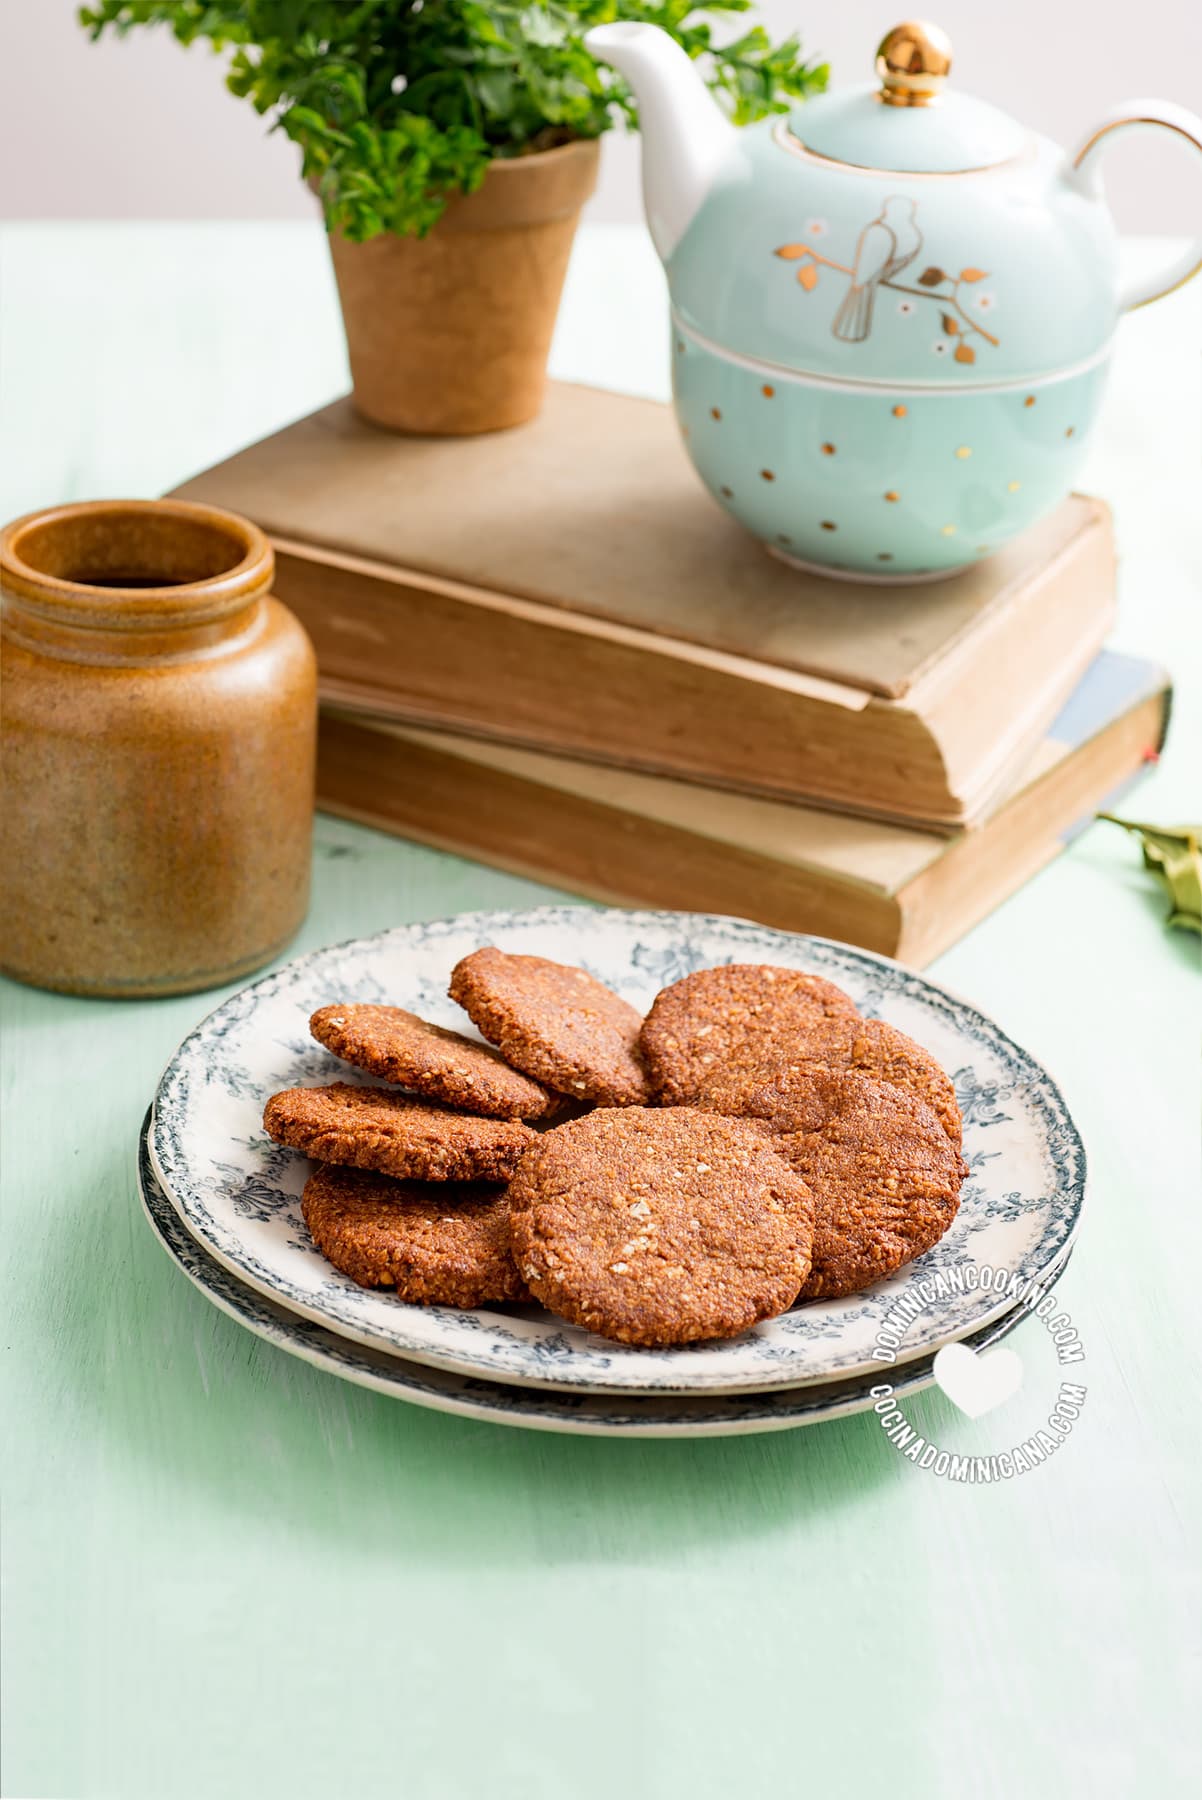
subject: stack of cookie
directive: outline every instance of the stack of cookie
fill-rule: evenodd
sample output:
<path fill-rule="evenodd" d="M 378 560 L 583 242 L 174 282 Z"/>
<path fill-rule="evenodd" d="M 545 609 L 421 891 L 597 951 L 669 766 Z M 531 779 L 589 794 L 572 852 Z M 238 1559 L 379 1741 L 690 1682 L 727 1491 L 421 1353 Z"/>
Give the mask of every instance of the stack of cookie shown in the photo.
<path fill-rule="evenodd" d="M 404 1302 L 462 1306 L 536 1302 L 598 1335 L 633 1345 L 657 1346 L 734 1336 L 800 1301 L 850 1294 L 881 1280 L 937 1242 L 954 1220 L 966 1168 L 960 1153 L 960 1118 L 951 1081 L 926 1050 L 884 1023 L 863 1019 L 844 991 L 818 977 L 764 965 L 733 965 L 694 973 L 660 992 L 646 1018 L 583 969 L 483 947 L 454 967 L 449 990 L 488 1043 L 477 1042 L 391 1005 L 328 1004 L 312 1016 L 311 1031 L 324 1046 L 387 1086 L 336 1084 L 287 1090 L 268 1101 L 263 1121 L 270 1136 L 319 1160 L 301 1203 L 307 1228 L 327 1260 L 360 1285 L 393 1289 Z"/>

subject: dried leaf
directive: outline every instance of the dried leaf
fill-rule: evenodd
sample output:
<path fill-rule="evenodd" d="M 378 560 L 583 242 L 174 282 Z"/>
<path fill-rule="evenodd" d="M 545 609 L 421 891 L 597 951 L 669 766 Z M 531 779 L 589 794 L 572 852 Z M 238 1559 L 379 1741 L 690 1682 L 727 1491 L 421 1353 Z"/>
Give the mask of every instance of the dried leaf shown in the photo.
<path fill-rule="evenodd" d="M 1118 825 L 1140 839 L 1145 867 L 1163 881 L 1170 897 L 1168 924 L 1202 933 L 1202 825 L 1162 827 L 1123 819 L 1110 813 L 1100 813 L 1098 818 Z"/>
<path fill-rule="evenodd" d="M 801 243 L 783 245 L 775 250 L 774 254 L 781 259 L 794 261 L 810 254 L 809 247 Z"/>
<path fill-rule="evenodd" d="M 920 286 L 931 288 L 937 287 L 950 278 L 937 266 L 928 266 L 918 278 Z"/>
<path fill-rule="evenodd" d="M 972 346 L 962 340 L 955 349 L 954 360 L 962 364 L 975 364 L 975 351 Z"/>
<path fill-rule="evenodd" d="M 974 283 L 985 278 L 988 272 L 972 267 L 960 270 L 959 280 L 970 283 Z"/>
<path fill-rule="evenodd" d="M 1159 867 L 1149 863 L 1162 878 L 1169 892 L 1171 906 L 1167 924 L 1202 933 L 1202 858 L 1196 848 L 1179 850 L 1165 856 Z"/>
<path fill-rule="evenodd" d="M 960 334 L 961 328 L 957 320 L 951 314 L 945 313 L 942 316 L 942 323 L 945 334 L 955 336 Z"/>
<path fill-rule="evenodd" d="M 798 270 L 797 280 L 806 291 L 811 291 L 816 286 L 818 279 L 818 268 L 813 262 L 806 262 Z"/>

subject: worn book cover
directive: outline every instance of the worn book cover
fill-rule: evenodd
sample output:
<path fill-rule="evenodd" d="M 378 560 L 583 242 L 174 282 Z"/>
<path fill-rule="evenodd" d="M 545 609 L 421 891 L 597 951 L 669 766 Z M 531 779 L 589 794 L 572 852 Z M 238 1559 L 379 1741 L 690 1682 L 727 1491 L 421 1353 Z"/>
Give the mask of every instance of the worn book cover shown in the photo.
<path fill-rule="evenodd" d="M 333 711 L 323 714 L 319 750 L 319 802 L 323 807 L 590 897 L 617 903 L 734 913 L 777 926 L 841 938 L 922 965 L 945 948 L 1054 856 L 1077 828 L 1136 776 L 1163 743 L 1169 708 L 1169 678 L 1153 663 L 1108 651 L 1100 654 L 989 821 L 953 838 L 818 809 L 739 796 L 684 782 L 641 775 Z"/>
<path fill-rule="evenodd" d="M 543 415 L 518 430 L 456 440 L 402 437 L 367 425 L 341 400 L 186 483 L 178 493 L 244 511 L 272 535 L 278 557 L 277 592 L 304 621 L 317 647 L 324 698 L 408 721 L 760 794 L 805 799 L 949 830 L 985 814 L 1029 755 L 1103 641 L 1114 611 L 1114 559 L 1109 517 L 1102 503 L 1076 496 L 1013 545 L 955 577 L 894 588 L 809 575 L 781 565 L 720 511 L 695 479 L 666 406 L 584 387 L 553 383 Z"/>

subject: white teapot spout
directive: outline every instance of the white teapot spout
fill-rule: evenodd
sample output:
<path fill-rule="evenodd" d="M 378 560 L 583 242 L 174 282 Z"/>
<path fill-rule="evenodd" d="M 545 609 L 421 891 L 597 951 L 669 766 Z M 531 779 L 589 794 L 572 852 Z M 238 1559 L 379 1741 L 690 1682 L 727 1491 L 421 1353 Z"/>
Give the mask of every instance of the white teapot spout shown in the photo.
<path fill-rule="evenodd" d="M 654 25 L 628 22 L 597 26 L 583 39 L 590 53 L 616 68 L 634 91 L 638 108 L 642 150 L 644 206 L 651 236 L 661 260 L 667 263 L 709 190 L 717 167 L 733 141 L 734 129 L 723 117 L 686 52 L 665 32 Z"/>

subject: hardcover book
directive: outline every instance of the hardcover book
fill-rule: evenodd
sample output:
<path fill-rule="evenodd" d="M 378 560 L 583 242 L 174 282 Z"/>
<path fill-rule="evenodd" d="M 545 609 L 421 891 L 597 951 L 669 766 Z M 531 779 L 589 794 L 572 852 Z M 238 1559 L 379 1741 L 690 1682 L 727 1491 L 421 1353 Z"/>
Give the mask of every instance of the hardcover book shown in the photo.
<path fill-rule="evenodd" d="M 318 803 L 334 812 L 606 902 L 738 914 L 771 925 L 845 939 L 921 966 L 947 947 L 1040 868 L 1160 750 L 1167 724 L 1170 691 L 1165 671 L 1140 659 L 1103 651 L 1060 713 L 1019 781 L 985 825 L 951 838 L 818 809 L 728 794 L 689 783 L 642 775 L 332 711 L 321 718 Z"/>
<path fill-rule="evenodd" d="M 374 429 L 341 400 L 185 483 L 177 494 L 241 510 L 269 531 L 278 557 L 277 593 L 302 619 L 317 646 L 322 694 L 330 702 L 419 725 L 762 795 L 811 802 L 951 830 L 984 816 L 1012 782 L 1101 645 L 1114 613 L 1114 551 L 1107 508 L 1079 495 L 999 554 L 956 576 L 893 588 L 807 575 L 778 563 L 717 507 L 696 481 L 666 406 L 584 387 L 553 383 L 543 415 L 517 430 L 466 439 L 410 438 Z"/>

